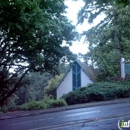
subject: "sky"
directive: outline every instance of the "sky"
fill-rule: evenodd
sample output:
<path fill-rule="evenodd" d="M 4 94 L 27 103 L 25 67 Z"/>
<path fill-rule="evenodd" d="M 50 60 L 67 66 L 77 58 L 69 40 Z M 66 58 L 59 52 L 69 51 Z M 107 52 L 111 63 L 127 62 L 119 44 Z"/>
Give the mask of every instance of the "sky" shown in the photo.
<path fill-rule="evenodd" d="M 73 0 L 66 0 L 65 3 L 68 7 L 66 10 L 67 12 L 67 14 L 66 14 L 69 20 L 71 20 L 73 25 L 76 25 L 77 23 L 77 15 L 79 11 L 84 5 L 84 4 L 83 0 L 71 1 Z M 89 43 L 86 41 L 84 44 L 84 38 L 86 37 L 82 37 L 80 41 L 74 41 L 71 47 L 70 48 L 71 51 L 76 54 L 80 53 L 85 54 L 89 51 L 88 48 Z M 83 33 L 82 32 L 87 30 L 91 28 L 93 26 L 100 22 L 103 17 L 101 16 L 102 17 L 98 17 L 93 24 L 86 23 L 88 22 L 86 20 L 85 23 L 81 25 L 78 25 L 76 28 L 79 33 Z"/>
<path fill-rule="evenodd" d="M 68 14 L 66 14 L 69 20 L 71 20 L 73 25 L 76 25 L 77 23 L 77 15 L 79 10 L 83 7 L 84 3 L 82 0 L 77 1 L 67 0 L 66 0 L 65 4 L 69 7 L 66 9 L 67 13 Z M 84 42 L 84 38 L 80 38 L 82 39 L 79 41 L 77 41 L 73 42 L 72 46 L 70 48 L 71 51 L 76 54 L 80 53 L 84 54 L 87 53 L 88 49 L 88 44 L 83 44 Z M 81 32 L 82 34 L 83 28 L 83 26 L 78 25 L 76 28 L 80 34 Z"/>

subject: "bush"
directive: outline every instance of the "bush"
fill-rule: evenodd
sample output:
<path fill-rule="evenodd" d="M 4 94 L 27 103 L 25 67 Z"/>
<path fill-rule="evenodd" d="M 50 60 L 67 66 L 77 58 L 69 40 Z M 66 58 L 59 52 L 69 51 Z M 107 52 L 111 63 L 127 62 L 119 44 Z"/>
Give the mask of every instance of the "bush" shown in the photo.
<path fill-rule="evenodd" d="M 8 111 L 8 107 L 7 106 L 4 106 L 0 107 L 0 113 L 6 113 L 4 112 Z"/>
<path fill-rule="evenodd" d="M 43 100 L 39 101 L 33 101 L 23 104 L 20 108 L 20 109 L 25 110 L 36 110 L 50 108 L 59 107 L 63 106 L 67 106 L 67 104 L 65 100 L 64 99 L 60 99 L 58 100 L 52 99 L 48 97 Z"/>
<path fill-rule="evenodd" d="M 55 100 L 56 98 L 56 91 L 57 87 L 64 75 L 65 74 L 60 74 L 59 76 L 55 76 L 55 77 L 50 79 L 48 82 L 48 86 L 46 88 L 45 86 L 44 93 L 46 97 L 52 96 Z"/>
<path fill-rule="evenodd" d="M 104 82 L 98 82 L 100 83 L 96 83 L 88 86 L 89 87 L 80 88 L 65 95 L 63 97 L 67 103 L 69 105 L 83 103 L 91 102 L 96 101 L 102 101 L 114 99 L 121 98 L 129 97 L 130 95 L 130 84 L 127 82 L 125 82 L 121 84 L 121 82 L 115 83 L 117 82 L 112 83 Z"/>
<path fill-rule="evenodd" d="M 67 104 L 65 100 L 61 99 L 57 100 L 51 100 L 49 103 L 49 108 L 61 107 L 62 106 L 67 106 Z"/>
<path fill-rule="evenodd" d="M 67 104 L 65 100 L 64 99 L 54 100 L 56 99 L 51 99 L 47 97 L 47 99 L 46 97 L 43 101 L 46 103 L 47 107 L 48 108 L 52 108 L 56 107 L 67 106 Z"/>
<path fill-rule="evenodd" d="M 116 83 L 122 85 L 129 85 L 130 87 L 130 80 L 123 80 L 119 81 L 113 81 L 113 83 Z"/>
<path fill-rule="evenodd" d="M 18 98 L 16 94 L 13 94 L 6 102 L 1 108 L 0 106 L 0 112 L 3 112 L 1 113 L 8 111 L 15 111 L 20 109 L 17 107 L 15 102 L 17 98 Z"/>
<path fill-rule="evenodd" d="M 48 106 L 42 101 L 32 101 L 27 103 L 26 103 L 21 106 L 20 108 L 23 110 L 35 110 L 44 109 Z"/>

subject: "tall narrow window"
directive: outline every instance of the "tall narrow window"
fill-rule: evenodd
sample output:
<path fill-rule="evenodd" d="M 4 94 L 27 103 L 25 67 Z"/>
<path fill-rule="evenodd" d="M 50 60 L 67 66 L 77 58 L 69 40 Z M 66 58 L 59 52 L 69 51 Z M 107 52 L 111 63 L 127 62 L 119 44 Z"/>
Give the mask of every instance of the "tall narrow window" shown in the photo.
<path fill-rule="evenodd" d="M 81 87 L 81 68 L 77 62 L 76 61 L 72 68 L 73 72 L 72 70 L 72 74 L 73 78 L 72 77 L 73 81 L 73 83 L 72 81 L 73 85 L 73 90 L 75 90 L 80 87 Z"/>

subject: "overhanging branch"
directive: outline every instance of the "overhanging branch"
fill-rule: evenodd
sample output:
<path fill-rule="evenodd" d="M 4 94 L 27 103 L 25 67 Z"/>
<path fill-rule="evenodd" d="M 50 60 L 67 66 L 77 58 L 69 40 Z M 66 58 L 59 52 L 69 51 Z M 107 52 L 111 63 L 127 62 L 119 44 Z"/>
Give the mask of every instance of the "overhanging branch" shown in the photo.
<path fill-rule="evenodd" d="M 14 86 L 13 88 L 5 97 L 0 100 L 0 106 L 4 105 L 4 101 L 8 99 L 6 98 L 8 98 L 21 86 L 19 85 L 22 80 L 27 73 L 30 69 L 29 67 L 23 74 L 18 81 Z"/>

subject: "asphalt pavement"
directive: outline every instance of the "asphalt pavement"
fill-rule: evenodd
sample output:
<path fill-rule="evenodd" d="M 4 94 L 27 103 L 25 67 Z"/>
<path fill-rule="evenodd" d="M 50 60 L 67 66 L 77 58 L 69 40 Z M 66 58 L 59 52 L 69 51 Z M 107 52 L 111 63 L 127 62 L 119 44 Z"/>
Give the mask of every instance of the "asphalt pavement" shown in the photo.
<path fill-rule="evenodd" d="M 121 102 L 123 103 L 118 103 L 112 104 L 102 105 L 84 108 L 68 110 L 64 111 L 55 112 L 43 114 L 39 114 L 34 116 L 27 116 L 18 118 L 14 118 L 10 119 L 0 120 L 0 130 L 118 130 L 118 121 L 121 119 L 125 119 L 125 121 L 128 121 L 130 118 L 130 103 L 128 102 Z"/>
<path fill-rule="evenodd" d="M 130 99 L 128 98 L 126 99 L 116 100 L 112 101 L 92 103 L 88 104 L 81 104 L 77 105 L 69 106 L 69 110 L 66 110 L 65 107 L 60 108 L 54 109 L 47 109 L 45 113 L 45 110 L 43 115 L 40 111 L 33 111 L 31 112 L 35 115 L 26 115 L 22 117 L 12 118 L 5 118 L 0 120 L 0 130 L 119 130 L 118 126 L 118 122 L 122 119 L 124 119 L 124 121 L 129 121 L 130 119 L 130 102 L 129 104 Z M 80 107 L 76 109 L 76 106 L 80 106 Z M 5 113 L 6 115 L 9 113 Z M 130 127 L 127 128 L 130 129 Z"/>
<path fill-rule="evenodd" d="M 26 111 L 18 111 L 3 113 L 0 114 L 0 120 L 10 119 L 12 118 L 16 118 L 28 116 L 32 116 L 41 114 L 50 113 L 62 111 L 77 109 L 82 108 L 86 108 L 96 106 L 98 106 L 112 104 L 117 104 L 121 103 L 130 102 L 130 98 L 121 98 L 123 99 L 118 99 L 106 101 L 96 102 L 89 103 L 79 104 L 67 106 L 55 108 L 44 109 L 42 110 Z"/>

